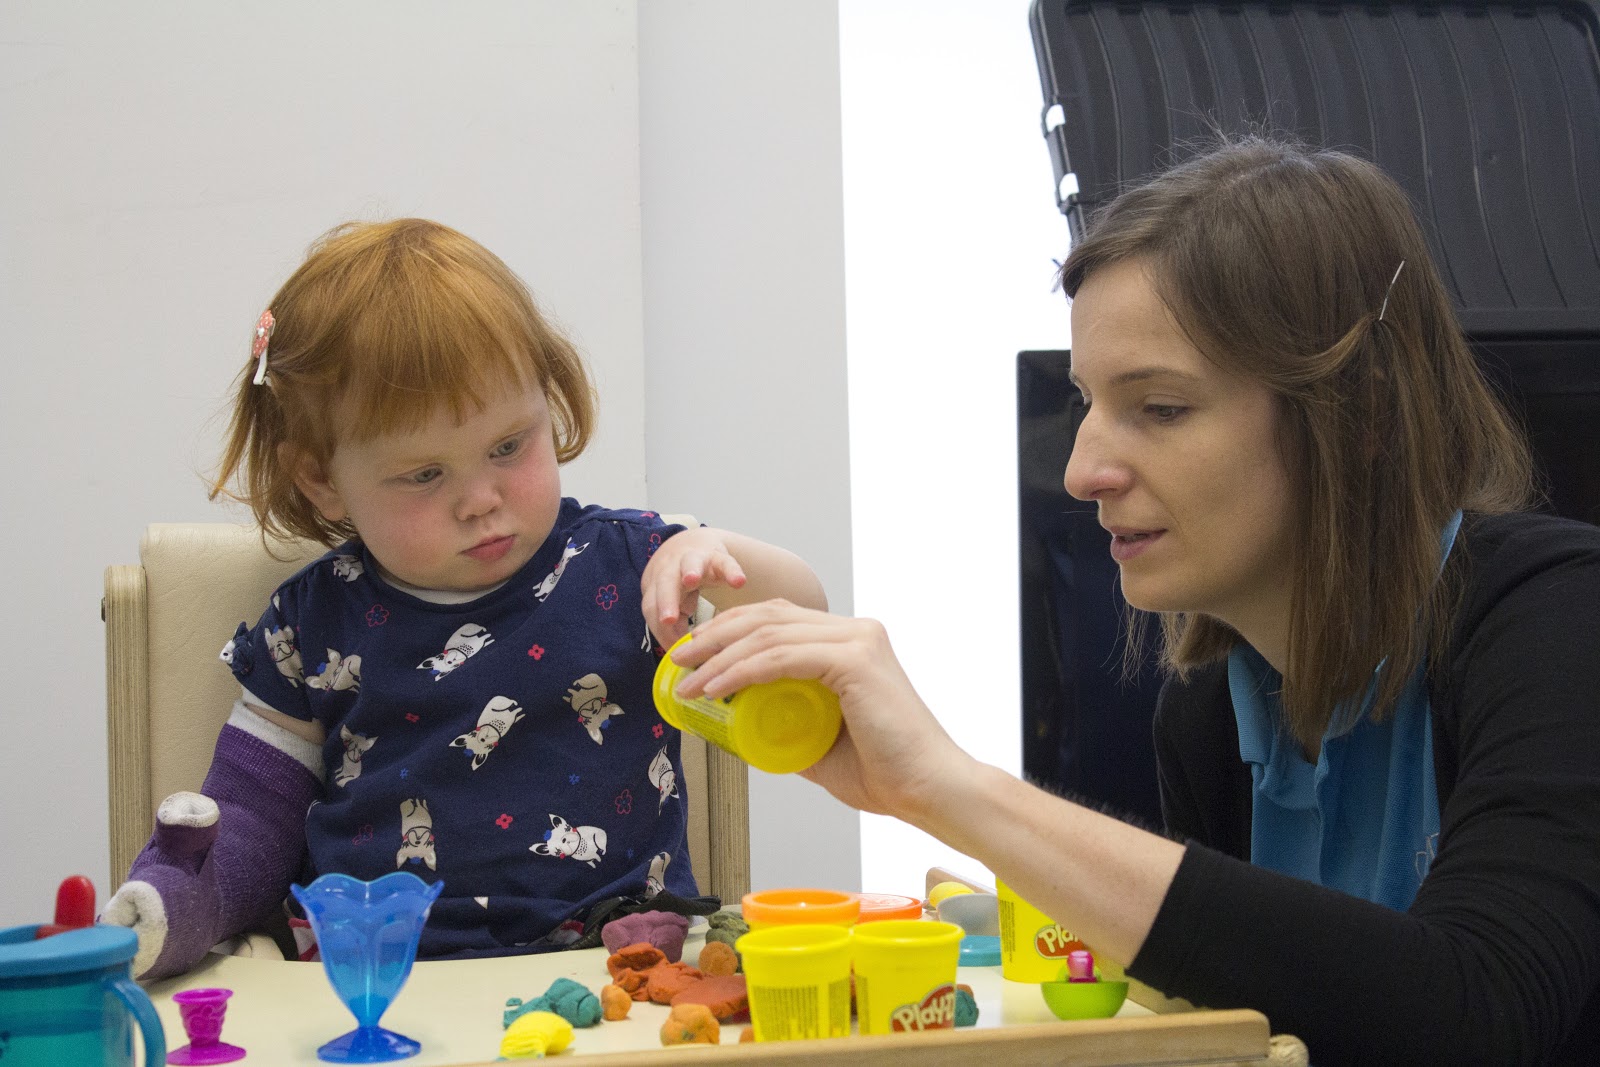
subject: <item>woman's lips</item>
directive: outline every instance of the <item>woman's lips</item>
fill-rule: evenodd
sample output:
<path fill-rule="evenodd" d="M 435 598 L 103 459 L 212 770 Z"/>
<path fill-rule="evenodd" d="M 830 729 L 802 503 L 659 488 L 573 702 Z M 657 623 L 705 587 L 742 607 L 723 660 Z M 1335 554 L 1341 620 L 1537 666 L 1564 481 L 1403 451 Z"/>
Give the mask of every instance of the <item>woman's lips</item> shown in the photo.
<path fill-rule="evenodd" d="M 1143 531 L 1124 530 L 1124 531 L 1113 530 L 1110 550 L 1114 560 L 1120 564 L 1125 563 L 1145 553 L 1164 535 L 1165 530 Z"/>

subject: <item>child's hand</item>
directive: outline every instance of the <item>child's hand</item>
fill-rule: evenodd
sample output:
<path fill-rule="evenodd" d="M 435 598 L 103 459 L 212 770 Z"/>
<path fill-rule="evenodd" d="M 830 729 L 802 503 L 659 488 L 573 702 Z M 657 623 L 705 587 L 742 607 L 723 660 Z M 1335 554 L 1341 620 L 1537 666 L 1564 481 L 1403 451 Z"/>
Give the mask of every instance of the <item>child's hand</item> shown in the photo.
<path fill-rule="evenodd" d="M 132 928 L 139 943 L 131 968 L 134 978 L 148 980 L 169 977 L 193 967 L 217 939 L 211 936 L 216 900 L 215 884 L 208 880 L 205 860 L 218 831 L 219 809 L 214 799 L 192 791 L 169 795 L 158 807 L 156 829 L 151 841 L 136 859 L 129 877 L 110 898 L 100 918 L 101 923 Z M 167 904 L 171 900 L 188 906 L 187 926 L 175 939 Z"/>
<path fill-rule="evenodd" d="M 135 880 L 124 883 L 109 900 L 99 920 L 101 923 L 131 928 L 137 936 L 137 952 L 131 964 L 131 970 L 135 978 L 142 978 L 149 972 L 160 956 L 165 945 L 168 928 L 165 907 L 158 891 L 147 882 Z"/>
<path fill-rule="evenodd" d="M 685 530 L 667 539 L 650 559 L 641 578 L 643 615 L 653 636 L 664 647 L 668 647 L 689 630 L 691 616 L 696 609 L 702 589 L 719 586 L 737 589 L 745 586 L 746 576 L 739 562 L 732 555 L 722 531 L 701 527 Z"/>

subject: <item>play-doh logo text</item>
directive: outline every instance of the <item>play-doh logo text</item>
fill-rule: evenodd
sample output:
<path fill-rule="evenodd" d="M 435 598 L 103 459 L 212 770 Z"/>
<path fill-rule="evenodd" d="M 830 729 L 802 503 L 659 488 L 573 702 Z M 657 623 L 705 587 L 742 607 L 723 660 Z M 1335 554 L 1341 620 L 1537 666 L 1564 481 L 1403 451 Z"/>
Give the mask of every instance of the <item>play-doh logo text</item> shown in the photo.
<path fill-rule="evenodd" d="M 896 1008 L 890 1015 L 891 1032 L 955 1028 L 956 991 L 953 985 L 947 983 L 936 988 L 926 995 L 919 1004 L 906 1004 Z"/>

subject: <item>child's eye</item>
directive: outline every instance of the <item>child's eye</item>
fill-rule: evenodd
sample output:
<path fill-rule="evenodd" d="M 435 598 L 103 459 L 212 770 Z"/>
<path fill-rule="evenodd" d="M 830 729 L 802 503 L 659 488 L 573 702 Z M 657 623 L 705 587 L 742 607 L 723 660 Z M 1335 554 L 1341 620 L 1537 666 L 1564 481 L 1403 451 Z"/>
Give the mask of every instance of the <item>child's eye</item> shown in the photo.
<path fill-rule="evenodd" d="M 420 470 L 408 476 L 408 481 L 417 485 L 424 485 L 432 483 L 442 476 L 442 472 L 437 466 Z"/>
<path fill-rule="evenodd" d="M 492 458 L 504 458 L 514 454 L 520 449 L 523 440 L 519 437 L 506 440 L 495 447 L 491 452 Z"/>

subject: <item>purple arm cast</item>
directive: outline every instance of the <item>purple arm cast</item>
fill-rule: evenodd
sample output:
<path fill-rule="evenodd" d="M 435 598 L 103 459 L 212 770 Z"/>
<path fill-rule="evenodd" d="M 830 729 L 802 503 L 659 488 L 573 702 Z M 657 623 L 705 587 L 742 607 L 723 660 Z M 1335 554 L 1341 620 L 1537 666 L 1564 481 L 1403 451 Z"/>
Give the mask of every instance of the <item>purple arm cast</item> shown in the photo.
<path fill-rule="evenodd" d="M 224 725 L 201 793 L 215 801 L 220 812 L 217 821 L 207 828 L 158 824 L 152 837 L 134 861 L 128 878 L 150 884 L 160 896 L 166 912 L 167 935 L 159 957 L 141 979 L 152 980 L 179 974 L 195 966 L 212 946 L 264 922 L 282 903 L 298 870 L 305 841 L 304 820 L 307 809 L 320 791 L 320 782 L 306 767 L 286 753 L 232 725 Z"/>

